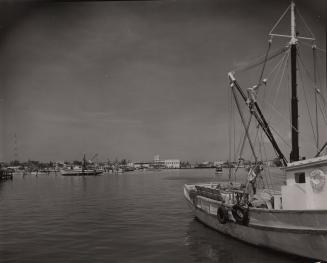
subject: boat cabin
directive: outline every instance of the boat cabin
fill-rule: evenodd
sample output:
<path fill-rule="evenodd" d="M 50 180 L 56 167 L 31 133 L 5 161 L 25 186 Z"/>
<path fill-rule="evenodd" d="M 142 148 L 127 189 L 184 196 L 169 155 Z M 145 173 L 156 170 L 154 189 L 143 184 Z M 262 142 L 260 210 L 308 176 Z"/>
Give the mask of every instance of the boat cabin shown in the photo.
<path fill-rule="evenodd" d="M 310 159 L 298 161 L 290 163 L 285 167 L 286 183 L 281 189 L 282 203 L 282 208 L 285 210 L 294 210 L 327 209 L 327 188 L 326 184 L 327 168 L 327 155 L 323 156 Z"/>

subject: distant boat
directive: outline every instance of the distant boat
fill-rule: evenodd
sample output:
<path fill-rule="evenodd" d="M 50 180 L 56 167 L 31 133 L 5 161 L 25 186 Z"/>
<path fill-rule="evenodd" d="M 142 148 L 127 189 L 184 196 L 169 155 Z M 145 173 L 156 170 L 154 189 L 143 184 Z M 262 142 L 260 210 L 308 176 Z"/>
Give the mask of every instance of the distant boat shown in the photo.
<path fill-rule="evenodd" d="M 298 36 L 295 23 L 295 5 L 293 1 L 273 28 L 270 34 L 271 38 L 276 36 L 290 37 L 290 42 L 276 53 L 269 55 L 269 49 L 272 39 L 270 39 L 268 49 L 263 62 L 263 68 L 257 85 L 244 91 L 238 83 L 233 72 L 229 72 L 230 88 L 245 131 L 242 135 L 243 143 L 247 140 L 250 146 L 252 156 L 254 160 L 250 165 L 245 184 L 237 185 L 231 182 L 224 185 L 217 183 L 188 185 L 184 185 L 184 195 L 195 216 L 203 223 L 218 231 L 257 246 L 266 247 L 280 251 L 312 259 L 327 261 L 327 188 L 326 184 L 327 176 L 327 142 L 322 148 L 319 146 L 318 117 L 316 117 L 316 128 L 314 132 L 316 141 L 316 152 L 313 158 L 303 160 L 299 156 L 299 130 L 298 121 L 297 72 L 302 73 L 301 68 L 297 69 L 297 57 L 302 62 L 298 48 L 303 40 L 312 40 L 314 64 L 316 47 L 314 38 Z M 260 86 L 266 86 L 267 80 L 262 78 L 267 60 L 274 58 L 277 54 L 285 54 L 286 63 L 289 55 L 291 60 L 290 66 L 291 84 L 285 87 L 291 87 L 291 120 L 292 148 L 289 161 L 285 157 L 275 139 L 276 133 L 271 125 L 265 118 L 257 99 L 261 98 L 257 92 Z M 257 131 L 250 134 L 252 127 L 261 128 L 262 135 L 267 136 L 259 142 L 264 144 L 269 141 L 283 167 L 282 171 L 286 179 L 285 183 L 276 191 L 269 183 L 264 181 L 270 175 L 263 172 L 266 167 L 263 161 L 259 160 L 260 148 L 256 150 L 254 135 Z M 281 35 L 272 33 L 285 15 L 291 9 L 291 36 Z M 317 110 L 317 101 L 325 101 L 315 83 L 313 90 L 316 96 L 315 105 Z M 240 99 L 244 102 L 249 111 L 247 116 L 240 106 Z M 257 122 L 251 126 L 251 118 Z M 235 178 L 239 166 L 234 169 Z M 316 76 L 315 66 L 313 76 Z M 242 157 L 242 149 L 239 156 Z"/>
<path fill-rule="evenodd" d="M 78 168 L 74 168 L 72 169 L 63 169 L 60 171 L 63 176 L 83 176 L 94 175 L 98 175 L 102 173 L 103 173 L 103 171 L 98 169 L 88 169 Z"/>
<path fill-rule="evenodd" d="M 31 171 L 30 174 L 33 175 L 37 175 L 35 176 L 40 175 L 47 175 L 50 173 L 48 172 L 43 171 L 39 170 L 35 170 L 37 171 Z"/>
<path fill-rule="evenodd" d="M 85 156 L 85 153 L 84 155 L 82 164 L 82 168 L 78 166 L 65 168 L 60 171 L 63 176 L 94 176 L 99 175 L 103 173 L 103 170 L 91 166 L 87 164 Z"/>
<path fill-rule="evenodd" d="M 222 165 L 217 165 L 219 166 L 216 166 L 215 170 L 215 174 L 219 175 L 223 174 L 223 170 Z"/>
<path fill-rule="evenodd" d="M 124 172 L 131 172 L 137 170 L 133 167 L 131 167 L 127 166 L 123 168 Z"/>

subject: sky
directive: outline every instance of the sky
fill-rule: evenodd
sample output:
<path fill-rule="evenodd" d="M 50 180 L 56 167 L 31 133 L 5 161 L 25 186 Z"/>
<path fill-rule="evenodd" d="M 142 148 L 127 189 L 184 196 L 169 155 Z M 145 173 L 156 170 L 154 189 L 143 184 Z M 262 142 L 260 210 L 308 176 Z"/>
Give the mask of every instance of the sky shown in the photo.
<path fill-rule="evenodd" d="M 265 52 L 267 45 L 267 34 L 288 5 L 290 1 L 248 0 L 207 0 L 203 1 L 135 1 L 131 2 L 91 1 L 76 2 L 54 1 L 19 2 L 4 5 L 0 31 L 1 85 L 0 110 L 1 137 L 0 160 L 13 160 L 17 155 L 19 160 L 68 160 L 81 159 L 84 153 L 90 157 L 98 152 L 100 160 L 123 158 L 134 160 L 150 160 L 158 153 L 162 159 L 201 160 L 227 160 L 229 153 L 228 137 L 230 129 L 228 72 Z M 325 29 L 321 0 L 307 2 L 300 0 L 301 13 L 313 30 L 319 46 L 325 47 Z M 283 102 L 281 113 L 288 112 L 288 105 Z M 319 63 L 324 66 L 323 57 Z M 288 136 L 286 129 L 281 132 Z"/>

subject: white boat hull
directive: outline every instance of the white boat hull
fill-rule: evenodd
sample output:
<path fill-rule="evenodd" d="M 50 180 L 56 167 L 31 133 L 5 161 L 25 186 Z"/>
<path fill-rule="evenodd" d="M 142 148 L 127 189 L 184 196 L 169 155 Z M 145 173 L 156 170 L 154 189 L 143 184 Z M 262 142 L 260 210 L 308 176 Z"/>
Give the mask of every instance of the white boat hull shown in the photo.
<path fill-rule="evenodd" d="M 238 224 L 232 220 L 222 225 L 217 218 L 217 210 L 222 202 L 199 196 L 196 198 L 198 199 L 195 203 L 188 195 L 190 188 L 186 185 L 184 189 L 184 194 L 188 204 L 193 211 L 195 216 L 202 222 L 208 226 L 218 231 L 248 243 L 258 246 L 270 248 L 276 250 L 309 258 L 321 260 L 327 260 L 327 210 L 295 211 L 289 211 L 251 208 L 249 211 L 249 221 L 248 225 Z"/>

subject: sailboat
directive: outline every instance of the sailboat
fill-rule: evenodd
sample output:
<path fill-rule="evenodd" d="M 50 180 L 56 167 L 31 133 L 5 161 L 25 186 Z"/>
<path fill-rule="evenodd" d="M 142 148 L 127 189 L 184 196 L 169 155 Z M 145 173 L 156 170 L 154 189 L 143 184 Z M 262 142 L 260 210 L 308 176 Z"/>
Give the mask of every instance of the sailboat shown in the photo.
<path fill-rule="evenodd" d="M 314 37 L 303 37 L 298 35 L 296 25 L 296 19 L 299 14 L 295 7 L 293 0 L 269 34 L 269 50 L 273 37 L 288 38 L 287 46 L 270 55 L 268 50 L 262 61 L 254 66 L 263 65 L 258 84 L 244 91 L 237 80 L 234 72 L 228 73 L 229 82 L 232 96 L 237 108 L 244 131 L 243 144 L 247 141 L 253 158 L 244 185 L 238 182 L 197 184 L 191 185 L 184 185 L 184 195 L 187 203 L 198 220 L 210 227 L 218 231 L 254 245 L 268 248 L 307 258 L 327 261 L 327 187 L 326 183 L 327 171 L 327 142 L 319 149 L 318 124 L 315 134 L 317 144 L 315 156 L 308 159 L 300 158 L 299 145 L 297 78 L 298 68 L 298 45 L 305 40 L 312 41 L 313 55 L 317 50 Z M 276 134 L 269 122 L 265 117 L 257 99 L 260 88 L 266 85 L 267 79 L 263 78 L 266 63 L 277 56 L 285 53 L 290 54 L 291 96 L 291 151 L 289 161 L 285 156 L 275 138 Z M 254 118 L 255 126 L 259 128 L 265 137 L 265 141 L 270 143 L 277 157 L 276 158 L 281 165 L 281 171 L 285 179 L 279 189 L 268 188 L 266 184 L 259 189 L 259 181 L 263 181 L 264 170 L 268 165 L 260 161 L 256 153 L 254 140 L 250 133 L 251 122 Z M 286 14 L 290 13 L 291 27 L 291 35 L 285 35 L 274 33 L 274 31 Z M 240 106 L 240 99 L 245 102 L 245 106 L 249 111 L 246 117 Z M 322 95 L 316 85 L 314 91 L 316 100 Z M 231 177 L 237 173 L 238 166 L 231 173 Z"/>

